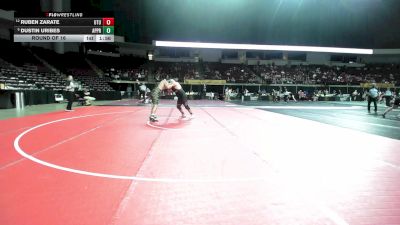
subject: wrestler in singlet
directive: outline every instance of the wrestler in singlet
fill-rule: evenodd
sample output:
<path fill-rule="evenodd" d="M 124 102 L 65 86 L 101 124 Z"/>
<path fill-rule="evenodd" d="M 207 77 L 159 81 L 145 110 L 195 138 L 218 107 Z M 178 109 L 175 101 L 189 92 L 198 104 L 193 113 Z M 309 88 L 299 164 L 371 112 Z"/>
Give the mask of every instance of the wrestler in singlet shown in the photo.
<path fill-rule="evenodd" d="M 183 104 L 185 108 L 190 114 L 192 118 L 193 114 L 188 104 L 188 99 L 186 94 L 179 82 L 174 81 L 176 80 L 171 79 L 167 81 L 169 82 L 168 83 L 172 85 L 171 89 L 173 90 L 178 98 L 177 103 L 177 107 L 180 112 L 181 112 L 182 118 L 184 118 L 186 117 L 184 112 L 182 108 L 182 106 Z"/>
<path fill-rule="evenodd" d="M 171 89 L 172 85 L 171 83 L 168 83 L 165 79 L 161 81 L 160 82 L 156 87 L 155 86 L 151 93 L 152 104 L 151 113 L 149 119 L 152 122 L 157 122 L 158 120 L 156 115 L 157 107 L 159 103 L 159 99 L 161 91 Z"/>

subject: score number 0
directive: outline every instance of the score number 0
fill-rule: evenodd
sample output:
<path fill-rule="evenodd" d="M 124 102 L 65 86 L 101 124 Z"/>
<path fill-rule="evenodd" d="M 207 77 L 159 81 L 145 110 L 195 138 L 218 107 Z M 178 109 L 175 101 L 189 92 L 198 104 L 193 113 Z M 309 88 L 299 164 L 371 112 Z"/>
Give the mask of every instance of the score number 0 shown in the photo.
<path fill-rule="evenodd" d="M 102 20 L 103 23 L 103 26 L 114 26 L 114 18 L 103 18 L 103 22 Z"/>

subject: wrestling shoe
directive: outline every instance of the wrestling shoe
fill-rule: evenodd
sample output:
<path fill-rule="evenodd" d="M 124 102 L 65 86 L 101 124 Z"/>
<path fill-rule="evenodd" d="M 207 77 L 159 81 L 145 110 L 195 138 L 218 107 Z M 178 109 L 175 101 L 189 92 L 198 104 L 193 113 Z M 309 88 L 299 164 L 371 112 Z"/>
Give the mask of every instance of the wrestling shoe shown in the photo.
<path fill-rule="evenodd" d="M 150 122 L 158 122 L 158 120 L 156 116 L 155 115 L 151 115 L 149 118 Z"/>

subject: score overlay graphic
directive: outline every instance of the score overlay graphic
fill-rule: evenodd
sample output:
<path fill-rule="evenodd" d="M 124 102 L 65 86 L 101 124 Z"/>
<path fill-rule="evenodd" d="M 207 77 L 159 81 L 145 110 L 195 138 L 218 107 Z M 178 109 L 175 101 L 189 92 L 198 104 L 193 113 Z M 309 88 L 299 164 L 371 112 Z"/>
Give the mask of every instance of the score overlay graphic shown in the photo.
<path fill-rule="evenodd" d="M 114 17 L 84 17 L 84 13 L 45 13 L 44 17 L 16 17 L 14 23 L 14 42 L 114 42 Z"/>

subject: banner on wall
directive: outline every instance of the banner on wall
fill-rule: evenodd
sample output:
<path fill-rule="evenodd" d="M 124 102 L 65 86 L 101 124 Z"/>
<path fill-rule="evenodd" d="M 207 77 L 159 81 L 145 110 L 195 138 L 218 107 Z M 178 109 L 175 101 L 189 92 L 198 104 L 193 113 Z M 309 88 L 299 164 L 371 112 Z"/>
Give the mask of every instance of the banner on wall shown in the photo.
<path fill-rule="evenodd" d="M 375 83 L 376 85 L 376 87 L 381 88 L 394 88 L 395 86 L 394 84 L 390 83 Z M 373 83 L 362 83 L 359 85 L 363 88 L 371 88 Z"/>
<path fill-rule="evenodd" d="M 184 84 L 199 85 L 204 85 L 202 84 L 211 85 L 222 85 L 226 84 L 226 80 L 197 80 L 191 79 L 189 80 L 185 80 Z"/>

